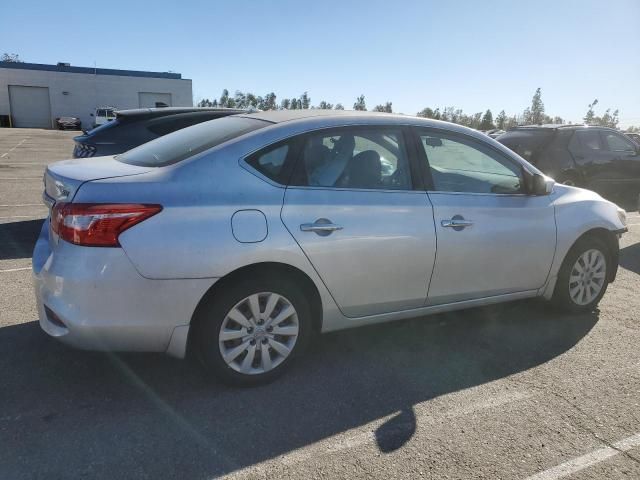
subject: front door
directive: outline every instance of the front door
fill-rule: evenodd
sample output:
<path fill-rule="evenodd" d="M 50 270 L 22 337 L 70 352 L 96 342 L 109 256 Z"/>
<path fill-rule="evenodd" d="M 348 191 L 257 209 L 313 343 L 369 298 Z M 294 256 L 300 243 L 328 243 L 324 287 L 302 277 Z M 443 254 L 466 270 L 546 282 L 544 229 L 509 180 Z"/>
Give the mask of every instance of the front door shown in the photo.
<path fill-rule="evenodd" d="M 553 260 L 556 238 L 554 211 L 551 196 L 532 196 L 525 193 L 521 165 L 484 143 L 465 135 L 452 135 L 426 130 L 417 130 L 423 160 L 427 165 L 427 174 L 430 178 L 429 195 L 433 208 L 438 243 L 436 259 L 427 304 L 433 305 L 538 289 L 545 284 Z"/>
<path fill-rule="evenodd" d="M 424 304 L 435 257 L 435 236 L 432 209 L 425 191 L 414 190 L 402 129 L 396 128 L 343 127 L 307 135 L 291 184 L 286 190 L 282 212 L 282 220 L 311 262 L 342 312 L 349 317 L 358 317 L 419 307 Z"/>

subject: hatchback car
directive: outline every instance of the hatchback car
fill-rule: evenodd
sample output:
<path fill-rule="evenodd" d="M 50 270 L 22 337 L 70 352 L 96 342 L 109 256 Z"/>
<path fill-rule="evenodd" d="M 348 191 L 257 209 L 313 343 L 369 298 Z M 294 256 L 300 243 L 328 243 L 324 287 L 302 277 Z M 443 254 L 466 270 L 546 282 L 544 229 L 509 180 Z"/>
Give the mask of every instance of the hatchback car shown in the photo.
<path fill-rule="evenodd" d="M 246 112 L 246 110 L 219 108 L 175 107 L 173 108 L 150 108 L 116 111 L 114 120 L 74 138 L 75 144 L 73 152 L 73 158 L 87 158 L 96 156 L 115 155 L 167 134 L 196 124 L 230 115 Z"/>
<path fill-rule="evenodd" d="M 496 139 L 517 153 L 560 183 L 588 188 L 607 195 L 625 193 L 639 194 L 640 190 L 640 147 L 619 131 L 610 128 L 579 125 L 550 125 L 538 126 L 516 127 Z"/>
<path fill-rule="evenodd" d="M 232 116 L 180 130 L 118 156 L 56 162 L 46 169 L 44 199 L 52 209 L 34 249 L 33 270 L 41 326 L 48 334 L 76 347 L 105 350 L 163 352 L 182 358 L 189 349 L 217 376 L 228 382 L 247 385 L 268 381 L 278 376 L 305 347 L 315 333 L 531 297 L 543 297 L 572 312 L 593 309 L 617 274 L 618 236 L 626 230 L 624 211 L 590 191 L 558 184 L 498 142 L 465 127 L 432 120 L 385 114 L 307 110 L 267 112 Z"/>

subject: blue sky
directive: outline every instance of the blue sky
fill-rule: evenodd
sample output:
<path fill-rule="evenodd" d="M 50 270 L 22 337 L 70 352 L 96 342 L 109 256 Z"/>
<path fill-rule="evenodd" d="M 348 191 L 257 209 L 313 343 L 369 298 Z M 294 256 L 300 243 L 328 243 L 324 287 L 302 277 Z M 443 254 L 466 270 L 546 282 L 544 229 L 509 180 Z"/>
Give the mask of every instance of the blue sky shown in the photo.
<path fill-rule="evenodd" d="M 18 53 L 24 61 L 40 63 L 69 62 L 74 65 L 177 72 L 193 80 L 194 99 L 218 97 L 222 89 L 249 91 L 262 95 L 274 90 L 279 100 L 308 91 L 314 105 L 323 100 L 350 108 L 358 95 L 365 94 L 368 107 L 391 100 L 395 111 L 413 114 L 427 106 L 454 106 L 471 113 L 491 108 L 493 112 L 520 113 L 529 104 L 536 87 L 541 87 L 547 113 L 579 122 L 593 98 L 599 98 L 598 115 L 608 106 L 620 109 L 621 126 L 640 125 L 640 0 L 568 0 L 490 1 L 348 1 L 320 0 L 308 1 L 159 1 L 147 2 L 111 0 L 101 2 L 4 0 L 0 6 L 1 37 L 0 52 Z"/>

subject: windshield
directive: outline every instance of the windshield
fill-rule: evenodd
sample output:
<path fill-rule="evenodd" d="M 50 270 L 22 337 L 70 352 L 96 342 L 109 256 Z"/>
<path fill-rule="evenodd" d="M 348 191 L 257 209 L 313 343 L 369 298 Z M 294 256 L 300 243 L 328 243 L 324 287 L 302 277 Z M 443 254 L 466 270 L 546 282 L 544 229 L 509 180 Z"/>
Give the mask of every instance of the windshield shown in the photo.
<path fill-rule="evenodd" d="M 159 167 L 174 164 L 244 134 L 270 125 L 270 122 L 249 118 L 232 116 L 206 122 L 174 132 L 142 145 L 116 157 L 121 162 L 138 166 Z"/>

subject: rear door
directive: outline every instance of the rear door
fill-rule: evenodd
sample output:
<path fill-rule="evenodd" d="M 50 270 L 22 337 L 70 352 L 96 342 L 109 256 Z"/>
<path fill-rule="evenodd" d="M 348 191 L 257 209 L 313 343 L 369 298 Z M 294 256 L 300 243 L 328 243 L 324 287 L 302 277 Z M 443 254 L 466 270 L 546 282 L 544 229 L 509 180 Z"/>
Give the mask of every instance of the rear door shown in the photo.
<path fill-rule="evenodd" d="M 612 184 L 616 183 L 624 178 L 619 166 L 616 166 L 615 156 L 605 148 L 600 134 L 599 129 L 590 127 L 576 130 L 573 135 L 569 143 L 569 150 L 582 173 L 585 183 L 586 188 L 602 191 Z"/>
<path fill-rule="evenodd" d="M 428 194 L 433 207 L 438 246 L 436 259 L 428 296 L 428 304 L 433 305 L 488 297 L 497 295 L 536 290 L 545 284 L 555 251 L 556 233 L 554 210 L 550 196 L 529 196 L 524 191 L 522 166 L 501 152 L 474 138 L 427 129 L 416 129 L 416 140 L 419 144 L 428 185 Z"/>
<path fill-rule="evenodd" d="M 408 157 L 409 153 L 403 130 L 395 127 L 344 127 L 307 134 L 305 138 L 292 180 L 286 190 L 281 219 L 309 259 L 343 313 L 351 318 L 421 307 L 424 303 L 435 257 L 435 235 L 432 209 L 426 193 L 414 188 Z"/>
<path fill-rule="evenodd" d="M 628 182 L 634 184 L 638 184 L 640 180 L 640 156 L 638 153 L 638 147 L 629 139 L 623 135 L 611 130 L 601 130 L 600 133 L 604 149 L 611 156 L 614 168 L 618 168 L 625 179 L 625 183 Z"/>

